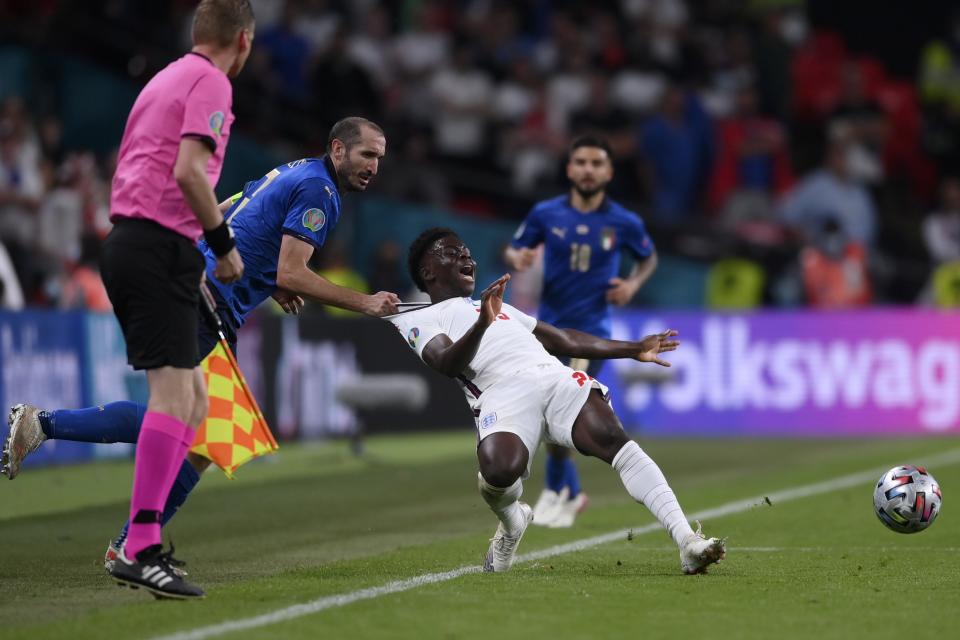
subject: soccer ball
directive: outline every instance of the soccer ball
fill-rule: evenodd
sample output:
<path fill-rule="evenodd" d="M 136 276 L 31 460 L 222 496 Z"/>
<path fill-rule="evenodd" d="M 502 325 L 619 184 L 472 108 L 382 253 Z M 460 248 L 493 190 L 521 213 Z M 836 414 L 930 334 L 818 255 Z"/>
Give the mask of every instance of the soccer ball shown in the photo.
<path fill-rule="evenodd" d="M 939 514 L 942 498 L 938 483 L 924 468 L 911 465 L 893 467 L 881 476 L 874 491 L 874 505 L 877 516 L 889 529 L 901 533 L 913 533 L 921 531 L 929 527 Z"/>

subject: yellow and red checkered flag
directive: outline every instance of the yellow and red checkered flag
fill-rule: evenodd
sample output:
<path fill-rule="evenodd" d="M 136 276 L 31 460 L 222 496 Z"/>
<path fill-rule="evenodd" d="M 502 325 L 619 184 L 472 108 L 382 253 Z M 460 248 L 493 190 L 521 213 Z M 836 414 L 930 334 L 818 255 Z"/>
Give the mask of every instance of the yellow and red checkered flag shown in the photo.
<path fill-rule="evenodd" d="M 248 460 L 277 451 L 278 446 L 225 340 L 221 340 L 201 364 L 207 385 L 209 400 L 208 418 L 199 426 L 191 452 L 210 458 L 232 480 L 234 471 Z"/>

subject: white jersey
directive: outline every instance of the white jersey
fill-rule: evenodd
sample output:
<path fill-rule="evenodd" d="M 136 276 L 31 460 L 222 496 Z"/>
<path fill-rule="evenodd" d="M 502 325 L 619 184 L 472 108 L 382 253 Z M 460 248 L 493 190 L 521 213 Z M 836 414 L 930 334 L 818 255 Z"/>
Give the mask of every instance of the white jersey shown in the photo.
<path fill-rule="evenodd" d="M 497 319 L 486 331 L 474 357 L 457 380 L 463 389 L 471 408 L 478 409 L 481 394 L 490 387 L 513 376 L 518 372 L 540 365 L 560 365 L 559 361 L 548 353 L 532 333 L 537 323 L 536 319 L 507 304 L 503 304 Z M 455 343 L 476 323 L 481 302 L 463 297 L 450 299 L 423 308 L 386 317 L 422 359 L 425 346 L 438 335 L 445 334 Z"/>

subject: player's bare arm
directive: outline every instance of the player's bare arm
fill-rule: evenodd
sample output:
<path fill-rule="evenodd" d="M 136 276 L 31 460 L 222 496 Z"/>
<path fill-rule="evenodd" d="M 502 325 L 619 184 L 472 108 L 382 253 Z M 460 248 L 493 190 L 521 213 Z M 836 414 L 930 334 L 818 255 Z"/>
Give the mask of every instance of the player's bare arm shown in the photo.
<path fill-rule="evenodd" d="M 652 362 L 669 368 L 670 363 L 659 358 L 659 354 L 677 349 L 679 341 L 674 339 L 679 333 L 675 330 L 668 330 L 661 333 L 648 336 L 637 342 L 609 340 L 571 329 L 560 329 L 539 320 L 533 333 L 549 353 L 558 356 L 592 359 L 612 359 L 629 358 L 644 362 Z"/>
<path fill-rule="evenodd" d="M 174 170 L 174 177 L 188 204 L 200 222 L 205 232 L 205 237 L 217 256 L 217 264 L 214 274 L 220 282 L 229 283 L 239 280 L 243 272 L 243 263 L 227 227 L 206 173 L 206 166 L 212 155 L 212 149 L 204 142 L 197 138 L 185 137 L 180 142 Z"/>
<path fill-rule="evenodd" d="M 531 267 L 536 257 L 536 248 L 526 247 L 515 248 L 508 245 L 504 252 L 504 259 L 508 266 L 515 271 L 522 272 Z"/>
<path fill-rule="evenodd" d="M 337 285 L 314 273 L 308 266 L 308 262 L 314 251 L 313 245 L 290 235 L 284 235 L 281 244 L 276 280 L 279 288 L 294 295 L 313 299 L 326 304 L 376 317 L 397 313 L 398 296 L 390 292 L 380 292 L 370 295 Z"/>
<path fill-rule="evenodd" d="M 606 294 L 607 301 L 618 306 L 622 306 L 628 304 L 640 289 L 649 279 L 657 268 L 658 260 L 656 251 L 643 260 L 635 264 L 630 274 L 626 279 L 614 278 L 609 281 L 610 287 Z"/>
<path fill-rule="evenodd" d="M 484 334 L 501 311 L 506 285 L 510 278 L 509 274 L 504 274 L 483 291 L 481 297 L 481 305 L 477 320 L 471 328 L 455 343 L 445 334 L 441 334 L 432 339 L 424 348 L 422 354 L 424 362 L 433 369 L 449 377 L 459 376 L 475 356 Z"/>

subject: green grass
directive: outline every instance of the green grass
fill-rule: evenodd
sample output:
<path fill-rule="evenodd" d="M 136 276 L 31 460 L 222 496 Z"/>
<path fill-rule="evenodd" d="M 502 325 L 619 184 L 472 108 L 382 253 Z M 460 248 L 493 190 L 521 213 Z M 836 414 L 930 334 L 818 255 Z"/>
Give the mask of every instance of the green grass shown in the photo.
<path fill-rule="evenodd" d="M 197 603 L 157 602 L 143 592 L 116 588 L 99 567 L 104 547 L 124 519 L 132 471 L 128 462 L 25 471 L 15 482 L 0 482 L 0 638 L 140 638 L 193 629 L 427 573 L 479 564 L 496 523 L 476 492 L 472 434 L 468 433 L 371 438 L 365 459 L 352 457 L 344 444 L 285 446 L 276 457 L 242 467 L 235 482 L 212 470 L 168 529 L 196 581 L 208 590 L 208 599 Z M 931 530 L 911 536 L 889 533 L 872 514 L 871 484 L 749 510 L 704 522 L 706 534 L 729 536 L 729 558 L 706 576 L 681 576 L 676 549 L 662 531 L 517 566 L 507 575 L 476 574 L 327 610 L 276 625 L 229 634 L 226 638 L 525 638 L 840 638 L 949 637 L 960 622 L 960 526 L 951 501 L 960 480 L 960 464 L 932 468 L 945 493 L 945 511 Z M 894 440 L 780 440 L 648 441 L 641 444 L 660 463 L 688 513 L 868 469 L 922 461 L 932 454 L 960 447 L 960 439 Z M 645 509 L 629 500 L 614 473 L 600 462 L 580 459 L 591 506 L 570 530 L 529 529 L 521 553 L 652 522 Z M 534 500 L 542 483 L 537 473 L 527 484 L 526 500 Z"/>

